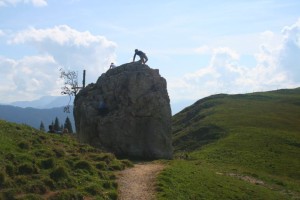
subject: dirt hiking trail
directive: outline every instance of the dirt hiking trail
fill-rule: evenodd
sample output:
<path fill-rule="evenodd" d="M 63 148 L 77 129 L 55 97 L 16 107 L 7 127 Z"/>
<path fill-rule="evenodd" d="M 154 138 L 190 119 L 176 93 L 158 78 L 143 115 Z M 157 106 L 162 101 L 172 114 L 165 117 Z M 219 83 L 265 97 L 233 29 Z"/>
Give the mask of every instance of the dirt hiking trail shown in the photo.
<path fill-rule="evenodd" d="M 117 173 L 118 191 L 119 200 L 154 200 L 156 192 L 155 189 L 156 178 L 159 173 L 165 168 L 165 165 L 161 163 L 149 162 L 140 163 L 136 164 L 132 167 Z"/>

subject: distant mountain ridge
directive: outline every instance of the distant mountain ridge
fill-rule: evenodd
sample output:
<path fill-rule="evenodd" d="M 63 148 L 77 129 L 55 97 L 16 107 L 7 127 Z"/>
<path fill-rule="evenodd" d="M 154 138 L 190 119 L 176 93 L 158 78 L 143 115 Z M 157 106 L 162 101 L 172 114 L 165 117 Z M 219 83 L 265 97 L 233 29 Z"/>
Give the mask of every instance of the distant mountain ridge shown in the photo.
<path fill-rule="evenodd" d="M 30 101 L 19 101 L 13 102 L 7 105 L 18 106 L 16 107 L 26 108 L 30 107 L 35 108 L 47 109 L 50 108 L 61 107 L 66 105 L 70 102 L 71 103 L 73 103 L 73 99 L 72 98 L 71 102 L 69 96 L 44 96 L 36 100 Z"/>
<path fill-rule="evenodd" d="M 8 105 L 0 105 L 0 119 L 6 120 L 6 121 L 29 125 L 35 128 L 39 129 L 41 122 L 41 120 L 44 124 L 46 130 L 48 130 L 48 125 L 50 125 L 54 121 L 56 117 L 59 119 L 60 125 L 64 124 L 66 118 L 69 117 L 73 127 L 73 130 L 75 130 L 74 126 L 75 128 L 73 113 L 73 106 L 71 106 L 70 111 L 70 113 L 65 113 L 63 107 L 58 107 L 45 109 L 33 108 L 32 107 L 24 108 Z"/>

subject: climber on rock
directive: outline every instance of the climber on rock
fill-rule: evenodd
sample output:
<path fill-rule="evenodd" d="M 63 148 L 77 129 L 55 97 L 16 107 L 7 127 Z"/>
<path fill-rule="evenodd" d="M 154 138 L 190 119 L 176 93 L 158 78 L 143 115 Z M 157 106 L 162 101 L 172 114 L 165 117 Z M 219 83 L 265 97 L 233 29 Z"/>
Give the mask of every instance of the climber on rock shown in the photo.
<path fill-rule="evenodd" d="M 117 68 L 115 67 L 117 66 L 113 63 L 112 62 L 109 69 Z"/>
<path fill-rule="evenodd" d="M 106 116 L 104 115 L 108 114 L 109 111 L 105 100 L 106 99 L 102 99 L 99 104 L 99 114 L 102 116 Z"/>
<path fill-rule="evenodd" d="M 140 58 L 141 59 L 137 62 L 143 63 L 141 64 L 145 64 L 148 60 L 148 59 L 145 53 L 137 49 L 135 49 L 135 53 L 133 58 L 133 62 L 135 62 L 135 58 L 137 54 Z"/>

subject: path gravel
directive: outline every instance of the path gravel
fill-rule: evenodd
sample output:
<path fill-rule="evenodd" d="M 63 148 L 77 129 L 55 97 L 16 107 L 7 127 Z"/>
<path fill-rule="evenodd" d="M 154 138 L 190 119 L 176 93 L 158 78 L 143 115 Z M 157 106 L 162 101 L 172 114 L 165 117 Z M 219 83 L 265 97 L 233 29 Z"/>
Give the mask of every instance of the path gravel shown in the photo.
<path fill-rule="evenodd" d="M 117 174 L 119 200 L 155 200 L 155 188 L 156 178 L 159 173 L 163 170 L 165 166 L 160 163 L 146 162 L 148 163 L 142 163 L 136 164 L 132 167 L 122 171 Z"/>

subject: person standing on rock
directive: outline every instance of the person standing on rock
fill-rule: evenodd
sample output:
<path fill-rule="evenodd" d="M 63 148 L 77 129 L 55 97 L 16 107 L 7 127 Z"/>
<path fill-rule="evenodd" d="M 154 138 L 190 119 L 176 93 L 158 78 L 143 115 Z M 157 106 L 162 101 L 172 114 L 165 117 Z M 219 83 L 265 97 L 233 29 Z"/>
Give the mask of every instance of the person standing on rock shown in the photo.
<path fill-rule="evenodd" d="M 117 66 L 113 63 L 112 62 L 109 69 L 112 69 L 116 67 Z"/>
<path fill-rule="evenodd" d="M 148 60 L 148 59 L 145 53 L 137 49 L 135 49 L 135 53 L 133 58 L 133 62 L 135 62 L 135 58 L 137 54 L 140 58 L 141 59 L 137 62 L 142 62 L 140 63 L 145 64 Z"/>

